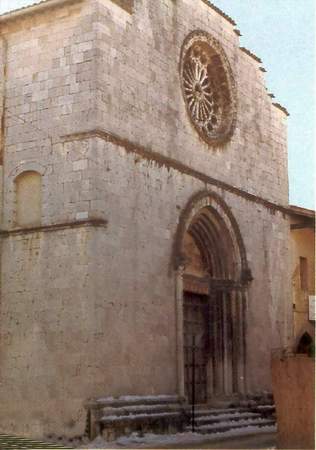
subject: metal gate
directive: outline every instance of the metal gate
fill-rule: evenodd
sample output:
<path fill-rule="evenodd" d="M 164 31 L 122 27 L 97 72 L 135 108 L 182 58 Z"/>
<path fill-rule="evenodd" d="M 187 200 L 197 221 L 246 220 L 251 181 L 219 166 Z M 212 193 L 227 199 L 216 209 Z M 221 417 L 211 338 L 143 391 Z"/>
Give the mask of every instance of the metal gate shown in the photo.
<path fill-rule="evenodd" d="M 184 367 L 185 387 L 186 395 L 190 403 L 192 403 L 192 381 L 194 381 L 195 389 L 195 403 L 203 403 L 207 402 L 207 364 L 209 356 L 209 302 L 207 296 L 186 292 L 184 292 Z M 193 342 L 195 341 L 194 372 L 193 376 Z"/>

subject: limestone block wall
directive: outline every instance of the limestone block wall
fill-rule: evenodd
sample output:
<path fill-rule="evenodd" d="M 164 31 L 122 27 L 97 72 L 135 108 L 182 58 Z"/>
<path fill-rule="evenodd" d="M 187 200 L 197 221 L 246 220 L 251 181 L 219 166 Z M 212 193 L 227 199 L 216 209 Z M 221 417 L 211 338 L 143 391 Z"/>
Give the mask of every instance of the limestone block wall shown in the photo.
<path fill-rule="evenodd" d="M 93 76 L 95 51 L 93 43 L 94 39 L 93 24 L 93 2 L 75 1 L 77 2 L 66 2 L 58 7 L 41 10 L 1 23 L 1 34 L 7 43 L 7 69 L 6 100 L 7 112 L 6 123 L 8 127 L 6 141 L 8 146 L 29 142 L 39 139 L 43 140 L 48 139 L 48 134 L 58 134 L 62 130 L 73 129 L 76 122 L 83 120 L 89 121 L 93 105 Z M 29 64 L 24 63 L 29 60 Z"/>
<path fill-rule="evenodd" d="M 108 286 L 112 285 L 117 296 L 125 297 L 125 291 L 134 292 L 136 304 L 142 298 L 155 298 L 156 292 L 160 298 L 162 317 L 167 317 L 166 305 L 174 305 L 174 290 L 175 274 L 171 265 L 173 245 L 180 214 L 191 197 L 199 191 L 210 190 L 218 193 L 226 201 L 237 221 L 244 239 L 249 263 L 254 279 L 249 288 L 248 319 L 247 331 L 249 375 L 248 386 L 251 391 L 271 388 L 269 369 L 270 349 L 289 345 L 292 338 L 292 325 L 291 306 L 288 300 L 290 293 L 289 225 L 287 217 L 280 212 L 272 212 L 262 206 L 208 184 L 159 162 L 141 157 L 116 145 L 97 139 L 93 144 L 94 165 L 97 172 L 98 192 L 107 193 L 96 203 L 100 209 L 93 214 L 105 214 L 108 224 L 109 247 L 98 254 L 102 257 L 104 251 L 110 263 Z M 124 247 L 124 256 L 117 250 Z M 171 330 L 168 338 L 173 340 Z M 117 282 L 123 277 L 124 283 Z M 113 251 L 108 255 L 110 247 Z"/>
<path fill-rule="evenodd" d="M 106 228 L 73 228 L 11 235 L 3 239 L 2 262 L 2 297 L 1 398 L 6 406 L 0 421 L 3 431 L 42 436 L 53 432 L 71 436 L 83 433 L 86 419 L 84 403 L 88 398 L 107 395 L 176 393 L 178 389 L 177 368 L 175 274 L 171 265 L 173 245 L 180 214 L 191 197 L 198 192 L 207 189 L 217 192 L 229 205 L 240 227 L 254 279 L 248 291 L 247 325 L 247 385 L 249 392 L 271 390 L 269 365 L 270 349 L 287 345 L 291 328 L 287 301 L 289 297 L 288 242 L 288 222 L 281 212 L 272 213 L 265 207 L 201 181 L 193 176 L 127 151 L 122 147 L 96 137 L 65 144 L 69 148 L 88 148 L 87 165 L 94 171 L 96 197 L 92 214 L 108 222 Z"/>
<path fill-rule="evenodd" d="M 87 210 L 83 196 L 78 198 L 78 184 L 81 180 L 81 171 L 85 168 L 84 157 L 79 154 L 69 157 L 60 153 L 60 136 L 69 132 L 75 132 L 93 121 L 95 97 L 94 92 L 95 63 L 96 51 L 94 44 L 93 18 L 94 2 L 69 2 L 54 8 L 48 8 L 1 23 L 0 43 L 7 48 L 3 62 L 6 74 L 5 91 L 6 112 L 3 121 L 3 129 L 5 144 L 3 171 L 6 179 L 4 197 L 4 228 L 14 227 L 12 206 L 14 202 L 14 178 L 23 170 L 36 170 L 44 177 L 44 207 L 43 222 L 47 223 L 71 220 L 79 210 Z M 80 189 L 88 190 L 87 186 L 82 183 Z M 70 165 L 72 176 L 68 174 Z"/>
<path fill-rule="evenodd" d="M 285 114 L 274 106 L 266 89 L 260 63 L 239 48 L 239 38 L 234 31 L 234 26 L 203 1 L 189 0 L 176 1 L 168 0 L 159 2 L 152 0 L 136 1 L 133 14 L 118 9 L 108 0 L 99 0 L 97 6 L 96 24 L 98 55 L 97 69 L 98 127 L 119 135 L 141 145 L 175 159 L 189 166 L 253 193 L 283 204 L 288 204 L 287 160 Z M 237 86 L 237 125 L 231 141 L 221 148 L 211 148 L 201 139 L 189 120 L 181 92 L 179 70 L 181 47 L 186 36 L 193 30 L 205 30 L 219 40 L 229 60 Z"/>
<path fill-rule="evenodd" d="M 72 430 L 75 421 L 84 422 L 81 396 L 74 389 L 77 379 L 82 380 L 81 385 L 88 383 L 89 364 L 86 359 L 94 352 L 93 345 L 86 351 L 89 342 L 93 339 L 94 317 L 93 296 L 89 295 L 89 272 L 88 249 L 91 233 L 91 229 L 73 230 L 69 229 L 48 233 L 43 232 L 15 235 L 2 240 L 1 313 L 1 346 L 0 393 L 2 405 L 0 409 L 2 431 L 34 436 L 43 436 L 43 431 L 58 429 L 64 426 Z"/>
<path fill-rule="evenodd" d="M 5 87 L 6 75 L 5 68 L 6 50 L 7 52 L 6 42 L 2 39 L 0 39 L 0 154 L 1 160 L 3 159 L 4 147 L 4 124 L 5 126 L 4 118 L 5 96 Z M 3 197 L 2 199 L 3 193 L 3 168 L 1 163 L 0 170 L 0 217 L 2 216 L 3 208 Z"/>
<path fill-rule="evenodd" d="M 258 63 L 240 50 L 232 25 L 203 2 L 162 0 L 111 1 L 107 0 L 83 1 L 79 0 L 1 23 L 0 50 L 7 46 L 4 62 L 7 80 L 0 71 L 0 98 L 5 83 L 4 150 L 3 159 L 4 189 L 1 237 L 1 294 L 0 399 L 0 427 L 3 432 L 43 436 L 52 432 L 71 436 L 84 433 L 86 415 L 83 402 L 94 396 L 133 394 L 172 394 L 178 392 L 176 326 L 175 276 L 171 262 L 174 240 L 181 212 L 193 195 L 202 190 L 214 190 L 227 202 L 239 225 L 254 278 L 248 291 L 247 327 L 247 382 L 249 391 L 270 389 L 269 358 L 271 348 L 285 346 L 290 338 L 288 237 L 289 225 L 281 210 L 233 188 L 213 182 L 215 178 L 276 203 L 287 204 L 286 152 L 284 114 L 273 106 L 265 90 Z M 229 59 L 238 85 L 237 127 L 232 140 L 221 149 L 210 149 L 198 136 L 188 119 L 180 89 L 178 67 L 181 46 L 184 38 L 192 29 L 205 29 L 221 41 Z M 16 178 L 27 170 L 41 174 L 41 227 L 32 231 L 19 229 L 16 222 Z"/>

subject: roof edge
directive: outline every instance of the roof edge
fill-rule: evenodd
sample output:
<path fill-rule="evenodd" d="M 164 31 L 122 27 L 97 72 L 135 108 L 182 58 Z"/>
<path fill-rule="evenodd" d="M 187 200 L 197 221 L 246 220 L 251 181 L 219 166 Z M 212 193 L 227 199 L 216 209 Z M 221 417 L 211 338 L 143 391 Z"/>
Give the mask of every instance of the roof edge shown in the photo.
<path fill-rule="evenodd" d="M 240 50 L 249 56 L 257 62 L 261 64 L 262 62 L 262 60 L 257 56 L 245 47 L 239 47 Z"/>
<path fill-rule="evenodd" d="M 208 0 L 202 0 L 203 4 L 204 3 L 211 8 L 216 12 L 222 17 L 228 21 L 231 25 L 235 26 L 237 25 L 235 21 L 228 15 L 218 7 Z"/>
<path fill-rule="evenodd" d="M 288 208 L 289 212 L 294 215 L 302 216 L 314 219 L 315 221 L 315 210 L 297 206 L 295 205 L 289 205 Z"/>
<path fill-rule="evenodd" d="M 62 5 L 68 3 L 74 3 L 84 1 L 82 0 L 42 0 L 41 2 L 23 7 L 0 15 L 0 23 L 1 23 L 17 19 L 26 15 L 34 13 L 39 12 L 48 8 Z"/>
<path fill-rule="evenodd" d="M 288 116 L 289 118 L 290 114 L 286 108 L 279 103 L 276 102 L 271 104 L 280 110 L 287 116 Z"/>

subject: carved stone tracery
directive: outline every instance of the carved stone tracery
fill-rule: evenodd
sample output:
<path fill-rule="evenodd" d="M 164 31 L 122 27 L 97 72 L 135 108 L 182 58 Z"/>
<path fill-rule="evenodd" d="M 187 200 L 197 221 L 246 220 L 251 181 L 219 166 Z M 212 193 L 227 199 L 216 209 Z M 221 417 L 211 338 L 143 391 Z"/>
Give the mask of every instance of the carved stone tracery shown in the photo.
<path fill-rule="evenodd" d="M 185 41 L 182 48 L 181 63 L 180 69 L 182 89 L 183 95 L 189 115 L 195 127 L 203 139 L 210 144 L 214 145 L 222 143 L 231 137 L 235 126 L 236 114 L 235 85 L 229 63 L 219 43 L 207 33 L 201 31 L 197 31 L 190 34 Z"/>

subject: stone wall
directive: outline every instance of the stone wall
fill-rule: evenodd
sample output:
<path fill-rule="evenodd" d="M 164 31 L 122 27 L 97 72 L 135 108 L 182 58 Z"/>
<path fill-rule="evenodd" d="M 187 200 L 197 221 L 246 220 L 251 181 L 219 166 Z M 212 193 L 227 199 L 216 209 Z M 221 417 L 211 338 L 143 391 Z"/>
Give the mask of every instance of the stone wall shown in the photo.
<path fill-rule="evenodd" d="M 14 198 L 13 182 L 15 177 L 25 170 L 35 170 L 43 176 L 43 223 L 47 224 L 76 219 L 76 214 L 87 210 L 87 203 L 90 198 L 86 193 L 89 189 L 88 182 L 81 182 L 81 176 L 85 166 L 80 153 L 69 156 L 66 147 L 61 151 L 60 143 L 63 133 L 76 131 L 93 119 L 94 91 L 95 53 L 93 45 L 93 2 L 79 2 L 69 3 L 63 7 L 48 10 L 5 23 L 2 27 L 7 48 L 6 65 L 6 80 L 5 151 L 4 176 L 6 180 L 4 198 L 4 228 L 12 227 Z M 27 59 L 32 60 L 31 64 L 24 64 Z M 79 197 L 78 190 L 85 191 Z"/>
<path fill-rule="evenodd" d="M 72 431 L 76 421 L 83 423 L 85 419 L 79 392 L 76 392 L 76 380 L 81 378 L 83 385 L 88 382 L 89 374 L 87 359 L 93 348 L 91 344 L 88 353 L 86 347 L 93 337 L 94 307 L 87 302 L 89 298 L 93 303 L 93 296 L 89 295 L 88 247 L 88 243 L 91 238 L 91 229 L 75 231 L 71 230 L 18 234 L 2 240 L 1 332 L 1 384 L 0 389 L 2 402 L 1 415 L 1 431 L 9 433 L 16 433 L 34 436 L 43 436 L 44 431 L 60 430 L 64 427 Z"/>
<path fill-rule="evenodd" d="M 131 15 L 114 10 L 110 1 L 104 0 L 98 4 L 97 26 L 98 66 L 97 91 L 98 106 L 97 126 L 166 156 L 171 157 L 195 169 L 277 203 L 288 204 L 286 127 L 284 122 L 285 114 L 273 105 L 267 92 L 259 63 L 239 48 L 239 38 L 234 31 L 234 26 L 203 2 L 194 0 L 175 1 L 135 1 L 135 13 Z M 237 126 L 231 141 L 222 148 L 211 148 L 199 138 L 188 117 L 181 91 L 179 72 L 181 47 L 185 38 L 192 30 L 205 30 L 219 40 L 229 60 L 237 86 Z"/>
<path fill-rule="evenodd" d="M 284 113 L 273 105 L 265 90 L 258 62 L 238 48 L 238 38 L 229 22 L 204 3 L 191 0 L 173 1 L 136 0 L 133 10 L 110 0 L 68 2 L 63 6 L 3 21 L 0 38 L 1 46 L 6 46 L 5 75 L 0 75 L 0 87 L 5 83 L 4 149 L 3 160 L 4 182 L 1 264 L 1 348 L 0 396 L 5 407 L 0 410 L 0 431 L 41 436 L 54 432 L 70 436 L 83 433 L 86 419 L 84 403 L 88 398 L 105 395 L 144 394 L 172 394 L 178 392 L 175 283 L 176 279 L 172 264 L 172 252 L 180 215 L 192 196 L 201 191 L 210 190 L 220 195 L 230 208 L 240 228 L 254 280 L 249 287 L 247 311 L 247 384 L 250 392 L 271 389 L 269 366 L 270 348 L 288 345 L 292 325 L 289 307 L 289 225 L 282 206 L 287 205 L 287 182 Z M 238 86 L 238 112 L 237 127 L 231 141 L 221 148 L 211 149 L 201 140 L 188 119 L 180 90 L 178 68 L 181 43 L 192 29 L 206 29 L 220 40 L 230 61 Z M 42 176 L 42 224 L 32 231 L 15 227 L 15 198 L 14 179 L 25 171 L 35 171 Z"/>

